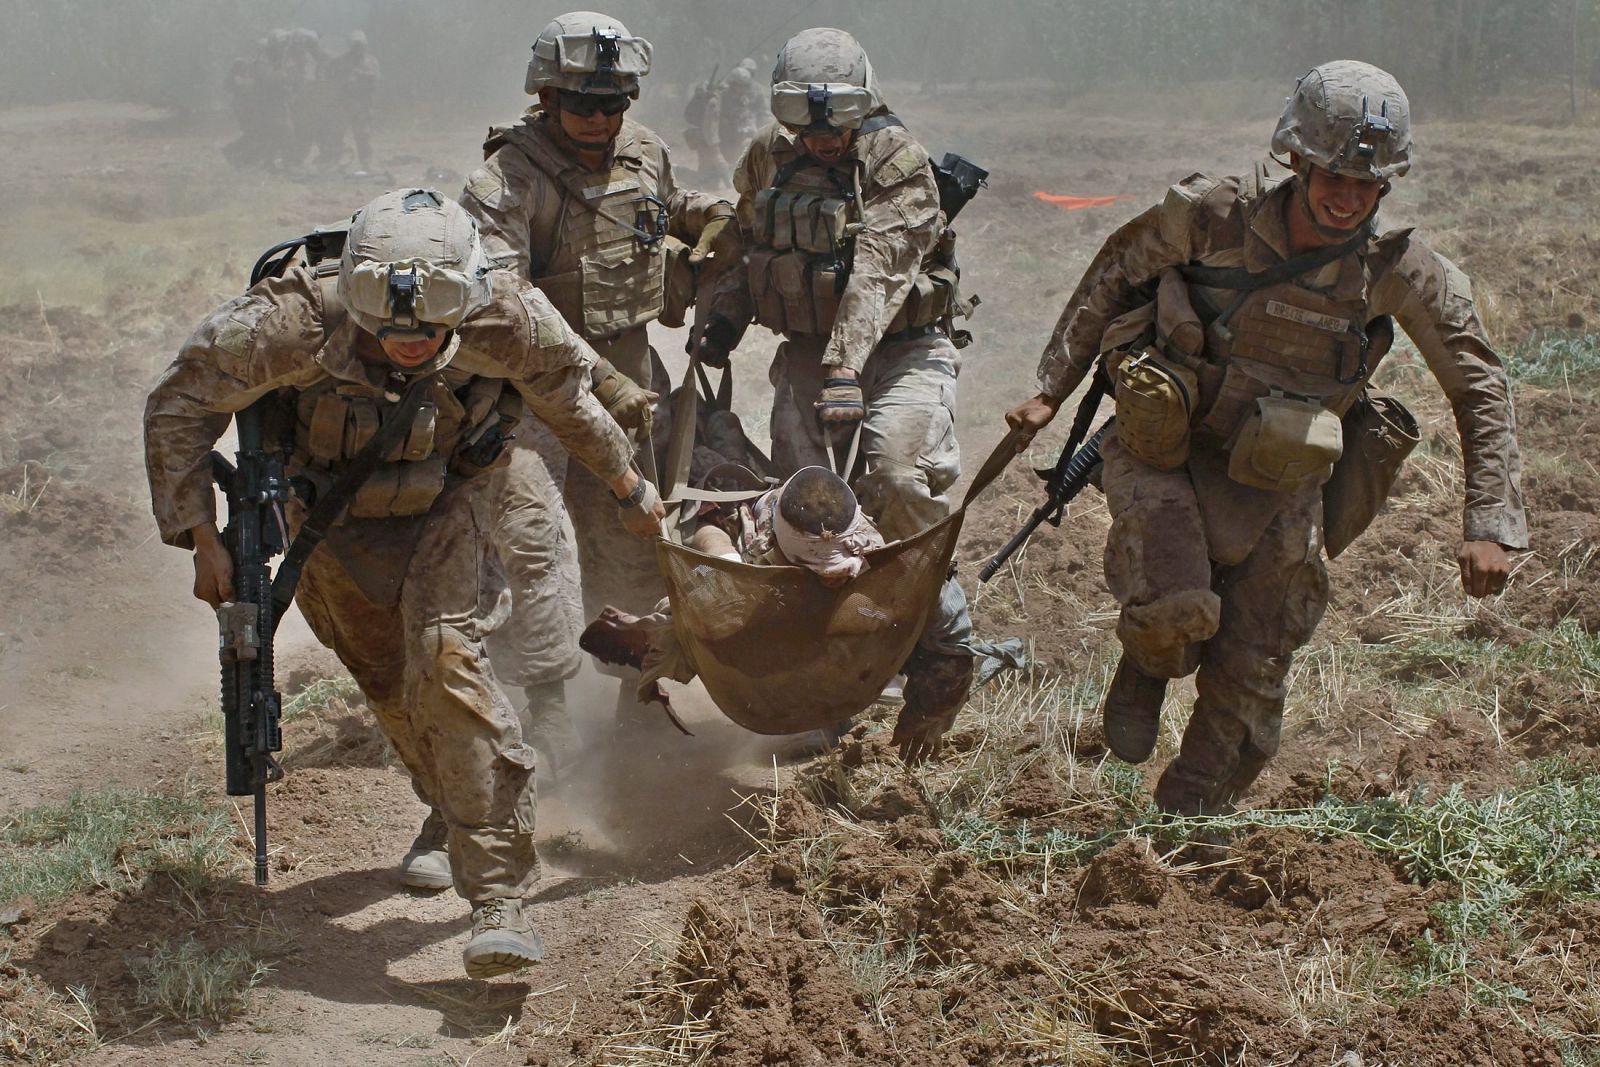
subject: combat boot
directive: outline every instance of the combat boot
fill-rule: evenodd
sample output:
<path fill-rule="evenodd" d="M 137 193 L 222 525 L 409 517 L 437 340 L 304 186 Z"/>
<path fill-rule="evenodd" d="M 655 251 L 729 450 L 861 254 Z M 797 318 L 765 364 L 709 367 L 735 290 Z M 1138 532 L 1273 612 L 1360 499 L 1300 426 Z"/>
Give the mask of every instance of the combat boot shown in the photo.
<path fill-rule="evenodd" d="M 542 940 L 524 914 L 520 898 L 490 898 L 473 903 L 473 928 L 471 936 L 463 952 L 463 964 L 468 977 L 481 980 L 526 968 L 541 961 L 545 952 Z"/>
<path fill-rule="evenodd" d="M 453 879 L 446 848 L 448 832 L 445 821 L 437 810 L 432 810 L 426 819 L 399 867 L 401 883 L 415 889 L 436 890 L 452 887 Z"/>
<path fill-rule="evenodd" d="M 1137 669 L 1125 653 L 1121 658 L 1104 700 L 1102 718 L 1107 745 L 1117 757 L 1131 764 L 1143 763 L 1152 753 L 1158 741 L 1161 709 L 1168 683 L 1166 679 L 1150 676 Z"/>

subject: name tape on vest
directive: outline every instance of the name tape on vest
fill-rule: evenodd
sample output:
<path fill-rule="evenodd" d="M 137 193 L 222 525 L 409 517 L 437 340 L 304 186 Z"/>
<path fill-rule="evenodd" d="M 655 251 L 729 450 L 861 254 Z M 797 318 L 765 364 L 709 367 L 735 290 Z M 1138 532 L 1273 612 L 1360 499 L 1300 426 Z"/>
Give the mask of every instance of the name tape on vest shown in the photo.
<path fill-rule="evenodd" d="M 582 193 L 585 199 L 591 200 L 622 192 L 639 189 L 640 183 L 638 177 L 631 177 L 618 179 L 599 185 L 584 187 Z"/>
<path fill-rule="evenodd" d="M 1316 312 L 1271 299 L 1265 306 L 1265 311 L 1269 315 L 1338 334 L 1348 332 L 1350 325 L 1349 320 Z"/>

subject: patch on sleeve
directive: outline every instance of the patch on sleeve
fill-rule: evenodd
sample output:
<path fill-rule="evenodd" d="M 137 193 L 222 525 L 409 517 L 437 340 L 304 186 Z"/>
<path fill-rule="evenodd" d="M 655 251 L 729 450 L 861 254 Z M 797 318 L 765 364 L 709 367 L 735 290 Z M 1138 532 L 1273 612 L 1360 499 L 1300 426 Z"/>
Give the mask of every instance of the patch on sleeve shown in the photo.
<path fill-rule="evenodd" d="M 882 185 L 891 186 L 905 181 L 927 165 L 927 156 L 914 144 L 907 144 L 893 154 L 879 166 L 876 176 Z"/>
<path fill-rule="evenodd" d="M 258 296 L 247 296 L 241 298 L 217 331 L 214 347 L 237 358 L 244 358 L 252 348 L 255 336 L 263 320 L 275 308 L 271 302 Z"/>
<path fill-rule="evenodd" d="M 504 183 L 495 175 L 489 171 L 480 169 L 470 176 L 466 189 L 470 195 L 482 202 L 493 205 L 499 200 L 505 189 Z"/>
<path fill-rule="evenodd" d="M 568 332 L 566 324 L 559 314 L 548 314 L 534 320 L 534 331 L 536 343 L 541 347 L 549 348 L 564 345 L 568 340 Z"/>

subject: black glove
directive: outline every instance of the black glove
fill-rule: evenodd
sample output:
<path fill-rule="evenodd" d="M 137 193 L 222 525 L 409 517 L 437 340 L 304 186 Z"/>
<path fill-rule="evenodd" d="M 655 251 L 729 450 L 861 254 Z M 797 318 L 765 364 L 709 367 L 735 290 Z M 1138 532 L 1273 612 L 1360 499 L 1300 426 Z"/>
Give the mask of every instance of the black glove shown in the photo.
<path fill-rule="evenodd" d="M 700 361 L 706 366 L 717 369 L 728 368 L 731 353 L 742 337 L 743 327 L 722 315 L 713 313 L 701 335 L 698 352 Z M 693 350 L 686 347 L 686 351 L 693 355 Z"/>

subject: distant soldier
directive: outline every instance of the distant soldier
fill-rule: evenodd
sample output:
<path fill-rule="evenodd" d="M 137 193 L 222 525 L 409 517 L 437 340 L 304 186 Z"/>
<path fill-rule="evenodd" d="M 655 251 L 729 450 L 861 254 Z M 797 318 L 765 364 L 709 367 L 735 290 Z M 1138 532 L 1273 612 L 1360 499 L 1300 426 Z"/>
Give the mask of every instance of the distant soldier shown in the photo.
<path fill-rule="evenodd" d="M 703 184 L 721 184 L 726 180 L 727 169 L 722 160 L 718 145 L 718 129 L 720 109 L 714 70 L 712 77 L 694 86 L 685 105 L 684 118 L 686 125 L 684 137 L 686 143 L 696 154 L 696 177 Z"/>
<path fill-rule="evenodd" d="M 1398 325 L 1410 336 L 1450 401 L 1461 439 L 1466 487 L 1463 540 L 1457 555 L 1463 588 L 1473 598 L 1500 592 L 1509 576 L 1508 551 L 1529 545 L 1508 381 L 1475 310 L 1467 277 L 1407 229 L 1383 231 L 1376 214 L 1391 181 L 1410 170 L 1412 145 L 1409 101 L 1392 76 L 1364 62 L 1336 61 L 1312 69 L 1296 84 L 1272 138 L 1271 149 L 1292 164 L 1291 178 L 1190 176 L 1108 239 L 1071 296 L 1040 362 L 1039 394 L 1006 414 L 1029 440 L 1102 359 L 1114 385 L 1118 423 L 1103 445 L 1103 487 L 1112 519 L 1105 550 L 1105 580 L 1122 608 L 1117 629 L 1123 652 L 1102 709 L 1111 751 L 1130 763 L 1144 762 L 1154 751 L 1167 681 L 1196 672 L 1197 698 L 1177 755 L 1158 781 L 1154 797 L 1163 811 L 1183 815 L 1226 812 L 1278 750 L 1288 677 L 1294 653 L 1310 640 L 1326 608 L 1325 529 L 1353 538 L 1382 501 L 1370 491 L 1355 508 L 1324 515 L 1324 488 L 1347 450 L 1362 465 L 1386 462 L 1373 443 L 1392 433 L 1366 389 Z"/>
<path fill-rule="evenodd" d="M 348 51 L 330 62 L 330 78 L 337 87 L 338 107 L 343 118 L 343 129 L 348 130 L 353 142 L 361 174 L 369 173 L 373 170 L 371 138 L 375 98 L 381 75 L 379 62 L 369 49 L 366 33 L 358 30 L 351 33 Z"/>
<path fill-rule="evenodd" d="M 753 59 L 745 58 L 731 71 L 719 90 L 716 117 L 718 135 L 717 142 L 727 167 L 731 170 L 744 148 L 754 137 L 758 129 L 770 120 L 766 97 L 754 78 L 755 64 Z"/>
<path fill-rule="evenodd" d="M 471 217 L 434 190 L 387 192 L 355 213 L 337 269 L 299 265 L 221 306 L 204 319 L 150 393 L 145 412 L 146 457 L 154 509 L 162 540 L 194 551 L 194 595 L 216 607 L 233 596 L 232 560 L 218 533 L 208 456 L 234 414 L 268 395 L 277 398 L 281 437 L 292 443 L 286 469 L 297 492 L 284 510 L 291 534 L 307 519 L 306 486 L 332 493 L 372 436 L 407 410 L 404 434 L 351 496 L 326 540 L 306 559 L 295 599 L 313 632 L 349 669 L 420 794 L 435 806 L 437 841 L 419 840 L 401 866 L 407 881 L 420 865 L 472 904 L 472 932 L 462 957 L 468 976 L 481 979 L 527 966 L 543 957 L 543 943 L 522 908 L 522 898 L 540 875 L 534 841 L 534 755 L 489 668 L 482 641 L 507 609 L 503 572 L 495 566 L 488 535 L 496 509 L 489 483 L 502 435 L 524 402 L 536 411 L 573 455 L 622 501 L 609 518 L 633 536 L 650 537 L 665 514 L 652 486 L 631 469 L 625 435 L 590 390 L 604 366 L 537 289 L 509 273 L 489 270 Z"/>

